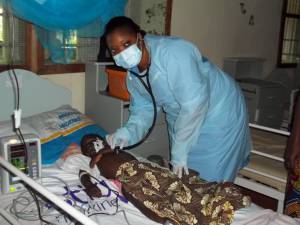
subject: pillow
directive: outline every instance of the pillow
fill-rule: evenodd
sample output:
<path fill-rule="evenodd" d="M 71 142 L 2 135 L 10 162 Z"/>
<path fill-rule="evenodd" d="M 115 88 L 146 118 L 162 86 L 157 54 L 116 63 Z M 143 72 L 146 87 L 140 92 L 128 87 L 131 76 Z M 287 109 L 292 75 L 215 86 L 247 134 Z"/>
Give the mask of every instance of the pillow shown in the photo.
<path fill-rule="evenodd" d="M 14 131 L 12 122 L 11 120 L 9 121 L 0 121 L 0 137 L 2 137 L 16 135 L 16 133 Z M 23 134 L 35 134 L 37 133 L 35 129 L 30 126 L 26 124 L 22 124 L 22 127 L 21 125 L 20 129 Z"/>
<path fill-rule="evenodd" d="M 41 148 L 42 164 L 50 164 L 54 163 L 71 143 L 77 143 L 79 146 L 81 138 L 85 135 L 90 133 L 94 133 L 104 137 L 106 133 L 103 129 L 94 123 L 93 121 L 77 110 L 67 105 L 65 105 L 51 111 L 45 112 L 28 117 L 23 119 L 24 123 L 34 128 L 41 141 Z"/>
<path fill-rule="evenodd" d="M 71 143 L 64 152 L 61 156 L 56 162 L 56 165 L 60 168 L 66 172 L 71 173 L 78 175 L 80 170 L 84 170 L 88 172 L 92 175 L 96 177 L 98 177 L 100 173 L 96 165 L 92 170 L 89 165 L 91 159 L 87 157 L 82 154 L 81 155 L 81 151 L 80 146 L 75 143 Z"/>

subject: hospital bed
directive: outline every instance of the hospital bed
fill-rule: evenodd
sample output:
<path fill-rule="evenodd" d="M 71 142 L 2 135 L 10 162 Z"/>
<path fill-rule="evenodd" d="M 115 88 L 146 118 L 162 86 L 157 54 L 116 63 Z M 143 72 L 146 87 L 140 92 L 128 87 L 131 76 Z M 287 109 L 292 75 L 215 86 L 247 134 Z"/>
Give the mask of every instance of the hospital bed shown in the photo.
<path fill-rule="evenodd" d="M 253 145 L 251 153 L 250 162 L 245 168 L 240 171 L 238 176 L 235 181 L 236 184 L 243 187 L 275 199 L 278 201 L 277 208 L 277 212 L 283 212 L 285 194 L 287 178 L 287 172 L 284 166 L 284 155 L 287 139 L 290 132 L 270 128 L 254 124 L 250 124 L 251 134 Z"/>
<path fill-rule="evenodd" d="M 28 177 L 23 175 L 23 180 L 45 198 L 47 209 L 52 208 L 58 209 L 51 212 L 55 214 L 53 224 L 71 224 L 67 219 L 70 214 L 72 219 L 86 225 L 99 224 L 115 224 L 144 225 L 158 224 L 144 216 L 141 212 L 123 197 L 118 194 L 119 186 L 113 181 L 108 180 L 99 175 L 97 178 L 99 187 L 102 188 L 104 195 L 98 202 L 90 202 L 78 182 L 78 174 L 74 172 L 74 166 L 71 162 L 79 160 L 70 160 L 72 169 L 57 163 L 43 167 L 42 172 L 43 179 L 39 181 L 34 181 Z M 69 91 L 28 71 L 20 70 L 15 70 L 20 84 L 21 107 L 23 110 L 23 117 L 33 116 L 40 113 L 54 109 L 63 105 L 71 105 L 71 96 Z M 265 210 L 253 204 L 249 207 L 236 211 L 232 225 L 253 224 L 277 224 L 276 221 L 286 221 L 282 224 L 299 224 L 294 220 L 269 210 Z M 14 107 L 14 98 L 15 94 L 10 83 L 9 75 L 6 71 L 0 74 L 0 100 L 1 104 L 0 122 L 9 119 Z M 41 220 L 33 221 L 29 221 L 21 219 L 17 219 L 13 216 L 7 210 L 11 208 L 12 201 L 22 194 L 22 192 L 17 192 L 0 195 L 0 215 L 0 225 L 11 224 L 31 224 L 29 225 L 41 224 Z M 14 168 L 0 158 L 0 164 L 4 167 L 21 177 L 22 173 L 13 170 Z M 80 165 L 85 165 L 80 159 Z M 89 162 L 86 162 L 87 167 Z"/>

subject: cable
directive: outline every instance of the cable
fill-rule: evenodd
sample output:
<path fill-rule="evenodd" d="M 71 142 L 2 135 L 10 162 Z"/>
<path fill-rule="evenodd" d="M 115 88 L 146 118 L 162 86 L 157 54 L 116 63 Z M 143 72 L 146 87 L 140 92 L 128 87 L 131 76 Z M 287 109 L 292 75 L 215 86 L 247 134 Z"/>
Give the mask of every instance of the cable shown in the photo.
<path fill-rule="evenodd" d="M 25 171 L 23 172 L 27 173 L 28 172 L 27 168 L 28 170 L 28 164 L 27 166 L 28 160 L 28 151 L 26 143 L 23 135 L 20 129 L 21 128 L 17 128 L 16 127 L 15 132 L 19 138 L 24 147 L 25 152 L 24 150 L 25 155 L 24 157 Z"/>
<path fill-rule="evenodd" d="M 149 69 L 147 69 L 147 71 L 145 75 L 140 75 L 132 71 L 128 71 L 132 74 L 139 79 L 142 84 L 147 92 L 148 92 L 151 98 L 153 106 L 153 119 L 152 124 L 148 130 L 146 134 L 141 140 L 134 144 L 125 147 L 124 146 L 122 150 L 130 150 L 142 144 L 149 136 L 154 128 L 156 122 L 157 114 L 157 107 L 156 103 L 152 90 L 149 78 Z M 116 151 L 120 150 L 119 146 L 118 145 L 115 149 Z M 144 82 L 143 77 L 146 77 L 146 80 L 147 84 Z"/>
<path fill-rule="evenodd" d="M 32 196 L 37 206 L 38 214 L 40 221 L 44 222 L 44 223 L 52 225 L 57 225 L 53 223 L 46 220 L 42 217 L 41 212 L 39 201 L 35 193 L 29 188 L 27 188 L 27 189 Z"/>
<path fill-rule="evenodd" d="M 18 80 L 14 67 L 14 63 L 15 43 L 15 25 L 14 16 L 10 7 L 7 7 L 7 9 L 9 16 L 9 22 L 11 30 L 12 37 L 11 40 L 11 47 L 9 64 L 9 68 L 8 72 L 10 77 L 11 75 L 11 71 L 15 81 L 16 89 L 15 87 L 16 94 L 15 99 L 16 97 L 15 108 L 15 114 L 18 113 L 18 116 L 21 117 L 20 110 L 20 89 Z M 24 161 L 25 167 L 25 171 L 23 172 L 27 173 L 28 165 L 27 166 L 28 160 L 28 151 L 26 143 L 23 135 L 19 126 L 16 126 L 16 115 L 14 118 L 14 129 L 16 134 L 19 138 L 24 147 L 25 153 L 25 163 Z M 10 4 L 6 4 L 7 6 Z M 21 118 L 18 119 L 21 120 Z"/>
<path fill-rule="evenodd" d="M 41 200 L 39 200 L 35 193 L 30 189 L 27 188 L 27 191 L 21 192 L 13 201 L 12 205 L 7 207 L 8 208 L 10 207 L 9 211 L 18 218 L 24 220 L 31 221 L 35 221 L 39 220 L 47 224 L 56 225 L 55 223 L 48 221 L 43 218 L 48 217 L 53 217 L 58 215 L 62 215 L 59 213 L 54 213 L 50 211 L 53 210 L 53 211 L 58 212 L 53 208 L 50 210 L 47 206 L 46 208 L 48 209 L 48 213 L 43 213 L 43 216 L 42 214 L 40 204 L 45 204 L 45 201 Z M 67 193 L 66 195 L 70 197 L 70 188 L 68 184 L 63 180 L 57 177 L 54 177 L 50 176 L 48 177 L 44 177 L 40 180 L 43 184 L 43 179 L 55 179 L 59 181 L 63 184 L 66 189 Z M 37 206 L 34 208 L 38 211 L 33 211 L 32 208 L 33 203 Z M 25 196 L 28 192 L 31 196 Z M 72 222 L 70 219 L 70 223 Z"/>
<path fill-rule="evenodd" d="M 23 192 L 15 199 L 13 199 L 13 202 L 9 210 L 11 214 L 15 215 L 17 218 L 30 221 L 34 221 L 38 220 L 38 218 L 34 216 L 33 212 L 32 210 L 28 212 L 28 211 L 25 210 L 30 210 L 30 206 L 33 202 L 28 197 L 22 196 L 25 192 Z M 24 208 L 19 209 L 20 207 L 21 206 Z M 28 192 L 27 190 L 26 194 Z"/>
<path fill-rule="evenodd" d="M 63 215 L 59 213 L 52 213 L 57 211 L 53 208 L 50 210 L 47 206 L 46 208 L 48 209 L 47 213 L 42 213 L 41 204 L 45 204 L 45 201 L 39 199 L 36 195 L 32 190 L 26 189 L 28 190 L 21 193 L 14 199 L 12 204 L 6 208 L 9 208 L 9 212 L 14 215 L 18 218 L 24 220 L 31 221 L 35 221 L 39 220 L 47 224 L 58 225 L 45 219 L 45 217 L 54 217 L 58 215 Z M 113 216 L 121 212 L 123 215 L 127 225 L 131 225 L 124 210 L 119 210 L 119 192 L 115 190 L 111 190 L 116 196 L 115 203 L 116 201 L 116 210 L 114 213 L 110 213 L 96 212 L 87 216 L 90 217 L 98 215 L 106 215 Z M 44 179 L 55 179 L 63 183 L 65 188 L 67 192 L 65 197 L 72 199 L 71 190 L 68 184 L 63 180 L 57 177 L 50 176 L 48 177 L 42 177 L 41 182 L 42 184 Z M 82 212 L 84 212 L 84 205 L 80 206 L 78 205 L 74 205 Z M 90 175 L 92 179 L 100 183 L 102 182 L 94 176 Z M 75 221 L 69 219 L 69 224 Z M 35 205 L 34 210 L 32 207 Z M 94 204 L 91 201 L 90 204 Z"/>
<path fill-rule="evenodd" d="M 96 215 L 108 215 L 113 216 L 120 212 L 122 212 L 126 222 L 129 225 L 131 225 L 128 219 L 125 211 L 123 210 L 119 210 L 119 206 L 118 202 L 120 193 L 119 192 L 112 189 L 111 190 L 116 196 L 116 211 L 114 213 L 108 214 L 110 213 L 105 213 L 101 212 L 93 213 L 87 216 L 90 217 Z M 90 175 L 90 177 L 97 181 L 99 183 L 101 183 L 101 181 L 97 178 L 92 175 Z"/>
<path fill-rule="evenodd" d="M 24 173 L 28 173 L 28 151 L 26 143 L 23 135 L 19 126 L 20 126 L 21 122 L 20 100 L 20 89 L 18 80 L 14 67 L 14 63 L 15 41 L 15 27 L 14 16 L 11 10 L 8 6 L 9 18 L 9 22 L 11 30 L 12 37 L 11 40 L 11 52 L 10 57 L 9 68 L 8 72 L 10 76 L 14 76 L 13 77 L 15 81 L 15 89 L 16 93 L 15 100 L 15 109 L 14 116 L 15 114 L 14 121 L 14 130 L 16 134 L 19 138 L 20 142 L 23 144 L 25 152 L 24 161 L 25 169 Z M 45 220 L 44 220 L 41 214 L 40 205 L 36 195 L 26 186 L 25 185 L 26 188 L 32 196 L 36 204 L 36 206 L 38 210 L 38 214 L 41 221 L 48 224 L 53 224 L 49 222 Z M 18 116 L 15 115 L 18 114 Z M 12 75 L 11 74 L 12 71 Z"/>
<path fill-rule="evenodd" d="M 15 27 L 14 16 L 10 7 L 7 7 L 7 11 L 9 16 L 9 21 L 11 32 L 11 37 L 12 35 L 11 42 L 10 57 L 8 65 L 8 72 L 10 77 L 13 77 L 12 82 L 15 81 L 15 85 L 12 86 L 15 87 L 16 96 L 15 94 L 15 120 L 16 120 L 16 112 L 18 115 L 18 117 L 21 117 L 20 110 L 20 89 L 18 80 L 14 67 L 14 62 L 15 42 Z M 20 133 L 21 139 L 19 140 L 23 141 L 26 151 L 27 153 L 27 150 L 25 142 L 21 131 L 19 128 L 19 126 L 16 126 L 16 121 L 15 122 L 14 120 L 14 125 L 15 131 L 18 137 L 18 132 Z M 6 5 L 9 6 L 8 2 Z M 22 119 L 20 118 L 19 118 L 20 120 Z"/>
<path fill-rule="evenodd" d="M 15 109 L 18 110 L 20 109 L 20 98 L 19 83 L 17 77 L 17 76 L 13 67 L 11 66 L 13 65 L 9 65 L 9 71 L 8 69 L 9 76 L 13 76 L 16 86 L 16 90 L 15 88 L 16 94 L 15 99 L 16 97 Z"/>
<path fill-rule="evenodd" d="M 11 47 L 9 63 L 8 62 L 9 73 L 10 75 L 10 70 L 13 74 L 13 75 L 16 85 L 16 109 L 19 110 L 20 106 L 20 95 L 18 79 L 17 78 L 14 67 L 14 62 L 15 44 L 15 24 L 14 17 L 10 8 L 11 7 L 7 7 L 7 9 L 9 16 L 9 22 L 11 30 L 12 37 L 11 40 Z"/>
<path fill-rule="evenodd" d="M 12 225 L 22 225 L 18 220 L 6 211 L 5 210 L 0 208 L 0 216 L 1 216 Z"/>
<path fill-rule="evenodd" d="M 30 189 L 19 194 L 13 201 L 9 209 L 10 213 L 14 215 L 18 218 L 24 220 L 31 221 L 35 221 L 40 220 L 49 224 L 54 224 L 43 219 L 40 208 L 36 207 L 39 206 L 40 202 L 44 204 L 44 202 L 39 200 L 38 199 L 36 195 Z M 34 204 L 37 211 L 34 211 L 32 207 Z M 31 194 L 29 195 L 31 196 L 26 196 L 27 193 Z M 48 215 L 42 215 L 45 216 L 50 216 Z M 42 217 L 42 219 L 39 218 Z M 50 215 L 53 216 L 55 215 Z"/>

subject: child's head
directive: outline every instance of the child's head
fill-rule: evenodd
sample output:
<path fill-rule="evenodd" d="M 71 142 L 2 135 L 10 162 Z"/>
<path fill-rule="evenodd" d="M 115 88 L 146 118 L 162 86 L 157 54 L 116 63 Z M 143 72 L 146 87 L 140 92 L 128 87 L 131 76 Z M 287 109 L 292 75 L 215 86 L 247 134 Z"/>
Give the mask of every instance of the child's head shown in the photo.
<path fill-rule="evenodd" d="M 106 144 L 102 137 L 101 137 L 97 134 L 88 134 L 82 137 L 80 144 L 81 146 L 81 151 L 83 155 L 90 157 L 94 156 L 98 151 L 105 148 L 106 146 Z"/>

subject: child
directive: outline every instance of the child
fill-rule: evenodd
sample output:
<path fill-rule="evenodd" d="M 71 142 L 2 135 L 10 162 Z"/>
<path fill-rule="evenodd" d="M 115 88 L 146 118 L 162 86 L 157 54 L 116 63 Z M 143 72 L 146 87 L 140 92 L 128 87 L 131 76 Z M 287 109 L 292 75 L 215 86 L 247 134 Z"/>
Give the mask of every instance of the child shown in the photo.
<path fill-rule="evenodd" d="M 117 179 L 122 185 L 122 192 L 127 199 L 133 204 L 143 213 L 151 219 L 157 222 L 163 223 L 168 220 L 175 224 L 191 225 L 202 224 L 206 225 L 229 224 L 233 221 L 234 211 L 251 204 L 248 197 L 242 195 L 239 189 L 233 183 L 217 183 L 215 182 L 207 183 L 200 179 L 193 173 L 180 179 L 173 173 L 169 169 L 157 166 L 154 164 L 139 161 L 134 157 L 124 151 L 117 153 L 111 149 L 103 140 L 99 135 L 90 134 L 83 137 L 81 141 L 81 150 L 83 154 L 91 158 L 90 167 L 97 166 L 102 176 L 111 179 Z M 101 192 L 97 191 L 97 187 L 91 181 L 89 175 L 86 171 L 80 170 L 80 179 L 88 194 L 93 197 L 97 197 L 101 196 Z"/>

